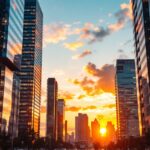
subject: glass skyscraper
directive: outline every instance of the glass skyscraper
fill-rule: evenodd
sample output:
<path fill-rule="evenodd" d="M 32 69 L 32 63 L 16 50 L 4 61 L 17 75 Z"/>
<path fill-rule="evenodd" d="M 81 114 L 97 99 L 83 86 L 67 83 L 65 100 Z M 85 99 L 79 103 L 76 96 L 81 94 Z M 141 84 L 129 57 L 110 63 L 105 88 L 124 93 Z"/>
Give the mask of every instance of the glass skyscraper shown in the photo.
<path fill-rule="evenodd" d="M 14 60 L 15 56 L 22 53 L 22 38 L 23 28 L 24 0 L 0 0 L 0 130 L 8 133 L 10 126 L 12 126 L 13 122 L 12 118 L 11 120 L 12 100 L 13 79 L 13 75 L 14 71 L 19 70 L 19 66 L 16 64 Z"/>
<path fill-rule="evenodd" d="M 12 133 L 12 138 L 18 137 L 18 127 L 19 111 L 20 95 L 20 81 L 19 72 L 18 70 L 14 72 L 13 75 L 13 81 L 12 96 L 12 102 L 11 117 L 10 119 L 12 122 L 11 126 L 9 126 L 9 133 Z M 21 62 L 21 55 L 16 55 L 14 59 L 15 65 L 16 63 L 19 68 L 20 68 Z"/>
<path fill-rule="evenodd" d="M 42 43 L 43 21 L 43 15 L 38 0 L 25 0 L 24 20 L 23 39 L 22 61 L 21 61 L 20 82 L 20 96 L 19 117 L 19 134 L 20 136 L 26 132 L 30 135 L 31 131 L 34 131 L 38 138 L 40 131 L 40 114 L 41 92 L 41 80 L 42 58 Z"/>
<path fill-rule="evenodd" d="M 138 113 L 137 96 L 136 81 L 135 64 L 134 60 L 130 59 L 123 60 L 121 59 L 119 60 L 117 60 L 116 69 L 116 105 L 117 123 L 117 129 L 118 139 L 127 138 L 128 138 L 131 136 L 138 137 L 139 135 L 139 126 Z"/>
<path fill-rule="evenodd" d="M 132 0 L 133 16 L 134 36 L 135 40 L 135 44 L 136 64 L 137 81 L 138 93 L 138 100 L 139 116 L 140 130 L 140 134 L 143 135 L 147 132 L 148 128 L 150 128 L 150 0 Z"/>
<path fill-rule="evenodd" d="M 49 78 L 47 82 L 47 111 L 46 124 L 47 122 L 46 131 L 46 135 L 49 139 L 50 137 L 50 140 L 55 140 L 53 141 L 57 140 L 57 102 L 58 90 L 58 86 L 57 82 L 55 78 Z"/>
<path fill-rule="evenodd" d="M 64 99 L 58 99 L 57 104 L 57 139 L 60 141 L 65 141 L 65 103 Z"/>

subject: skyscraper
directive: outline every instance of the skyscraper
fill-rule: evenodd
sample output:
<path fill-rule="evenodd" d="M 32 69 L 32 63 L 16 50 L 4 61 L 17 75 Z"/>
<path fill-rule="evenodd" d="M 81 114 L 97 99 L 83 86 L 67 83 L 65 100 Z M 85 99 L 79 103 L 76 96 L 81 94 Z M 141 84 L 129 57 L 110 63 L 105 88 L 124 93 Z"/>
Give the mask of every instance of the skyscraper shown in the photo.
<path fill-rule="evenodd" d="M 127 138 L 131 136 L 137 137 L 138 135 L 139 137 L 139 129 L 138 116 L 138 112 L 136 86 L 135 68 L 135 64 L 134 60 L 130 59 L 123 60 L 119 59 L 121 60 L 117 60 L 116 69 L 116 105 L 117 119 L 117 123 L 118 137 L 119 139 L 123 138 Z"/>
<path fill-rule="evenodd" d="M 88 118 L 87 114 L 83 114 L 79 113 L 77 117 L 75 117 L 75 138 L 76 142 L 88 142 L 90 133 L 89 132 L 88 122 Z"/>
<path fill-rule="evenodd" d="M 100 137 L 100 125 L 97 119 L 95 119 L 95 120 L 91 122 L 91 129 L 92 137 L 93 141 L 98 141 Z"/>
<path fill-rule="evenodd" d="M 65 142 L 69 141 L 68 140 L 67 135 L 68 137 L 68 128 L 67 130 L 68 126 L 68 123 L 66 119 L 65 122 Z"/>
<path fill-rule="evenodd" d="M 60 141 L 64 141 L 65 139 L 65 103 L 64 99 L 58 99 L 57 104 L 57 139 Z"/>
<path fill-rule="evenodd" d="M 19 115 L 19 111 L 20 95 L 20 79 L 19 75 L 20 71 L 15 71 L 13 75 L 13 81 L 12 96 L 12 103 L 11 116 L 10 121 L 11 119 L 12 123 L 9 127 L 9 133 L 12 133 L 12 138 L 18 137 L 18 127 Z M 14 59 L 15 65 L 16 63 L 19 68 L 20 68 L 21 62 L 21 55 L 16 55 Z"/>
<path fill-rule="evenodd" d="M 107 141 L 108 143 L 112 142 L 116 142 L 116 133 L 114 125 L 113 126 L 112 122 L 107 122 L 106 129 L 107 129 L 107 133 L 106 138 L 107 136 Z"/>
<path fill-rule="evenodd" d="M 137 81 L 138 93 L 138 102 L 139 114 L 140 134 L 143 135 L 147 132 L 148 128 L 150 128 L 150 37 L 150 11 L 150 0 L 132 0 L 133 16 L 134 33 L 135 43 L 136 64 Z"/>
<path fill-rule="evenodd" d="M 9 130 L 13 123 L 13 120 L 11 119 L 12 101 L 13 78 L 13 75 L 14 71 L 19 70 L 19 66 L 16 64 L 14 60 L 16 55 L 21 54 L 22 52 L 23 22 L 24 4 L 24 0 L 1 0 L 0 3 L 0 131 L 4 131 L 8 132 L 13 130 Z"/>
<path fill-rule="evenodd" d="M 47 125 L 46 136 L 50 138 L 52 140 L 57 140 L 57 103 L 58 87 L 57 82 L 55 78 L 49 78 L 47 82 L 47 115 L 46 119 Z"/>
<path fill-rule="evenodd" d="M 20 96 L 19 117 L 19 134 L 24 134 L 24 132 L 28 132 L 28 134 L 31 130 L 34 131 L 37 136 L 39 136 L 40 124 L 40 113 L 41 91 L 41 80 L 42 58 L 42 36 L 43 20 L 43 16 L 38 0 L 25 0 L 24 22 L 23 39 L 23 43 L 22 58 L 20 76 Z"/>

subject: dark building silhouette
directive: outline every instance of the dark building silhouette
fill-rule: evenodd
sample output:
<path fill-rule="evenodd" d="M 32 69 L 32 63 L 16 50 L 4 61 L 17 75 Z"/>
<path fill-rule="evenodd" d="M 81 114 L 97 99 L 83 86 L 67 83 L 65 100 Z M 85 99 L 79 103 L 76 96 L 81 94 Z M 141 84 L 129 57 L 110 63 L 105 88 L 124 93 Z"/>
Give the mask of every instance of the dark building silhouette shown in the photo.
<path fill-rule="evenodd" d="M 108 121 L 110 122 L 107 122 L 106 128 L 107 132 L 106 134 L 107 140 L 108 143 L 113 142 L 115 143 L 116 141 L 116 135 L 115 126 L 111 123 L 113 122 Z"/>
<path fill-rule="evenodd" d="M 49 78 L 47 82 L 47 114 L 46 121 L 47 119 L 46 123 L 47 122 L 46 132 L 46 136 L 52 140 L 55 140 L 56 142 L 57 138 L 57 103 L 58 87 L 57 82 L 55 78 Z"/>
<path fill-rule="evenodd" d="M 25 0 L 24 22 L 23 37 L 23 42 L 22 59 L 21 63 L 20 80 L 20 96 L 19 117 L 19 134 L 20 136 L 26 132 L 28 134 L 32 131 L 37 135 L 35 136 L 39 136 L 40 126 L 40 114 L 41 92 L 41 80 L 42 58 L 42 44 L 43 20 L 43 16 L 38 0 Z"/>
<path fill-rule="evenodd" d="M 95 119 L 95 120 L 91 122 L 91 126 L 92 140 L 94 141 L 98 141 L 100 137 L 100 125 L 97 119 Z"/>
<path fill-rule="evenodd" d="M 118 61 L 117 59 L 116 70 L 116 106 L 117 122 L 117 126 L 118 138 L 120 139 L 124 138 L 128 138 L 131 136 L 138 137 L 139 135 L 139 127 L 138 112 L 137 97 L 136 81 L 135 64 L 134 60 L 130 59 L 119 59 Z"/>
<path fill-rule="evenodd" d="M 89 140 L 90 133 L 88 123 L 88 118 L 87 114 L 83 114 L 79 113 L 77 117 L 75 117 L 75 141 L 78 142 L 88 142 Z"/>
<path fill-rule="evenodd" d="M 148 128 L 150 128 L 150 0 L 132 0 L 133 16 L 134 36 L 135 40 L 135 44 L 136 64 L 137 79 L 138 95 L 138 102 L 139 114 L 140 134 L 143 135 L 147 132 Z"/>
<path fill-rule="evenodd" d="M 0 3 L 0 131 L 4 131 L 8 133 L 8 131 L 11 136 L 13 134 L 11 129 L 10 131 L 10 129 L 13 125 L 13 120 L 11 116 L 13 104 L 13 80 L 14 72 L 20 69 L 18 65 L 18 64 L 15 63 L 15 59 L 16 55 L 18 55 L 22 53 L 22 46 L 23 30 L 23 26 L 24 6 L 24 0 L 1 0 Z M 16 87 L 18 83 L 16 81 Z"/>
<path fill-rule="evenodd" d="M 65 142 L 69 141 L 68 140 L 67 135 L 68 137 L 68 123 L 66 119 L 65 121 Z"/>
<path fill-rule="evenodd" d="M 65 139 L 65 103 L 64 99 L 58 99 L 57 104 L 57 137 L 58 141 L 64 141 Z"/>

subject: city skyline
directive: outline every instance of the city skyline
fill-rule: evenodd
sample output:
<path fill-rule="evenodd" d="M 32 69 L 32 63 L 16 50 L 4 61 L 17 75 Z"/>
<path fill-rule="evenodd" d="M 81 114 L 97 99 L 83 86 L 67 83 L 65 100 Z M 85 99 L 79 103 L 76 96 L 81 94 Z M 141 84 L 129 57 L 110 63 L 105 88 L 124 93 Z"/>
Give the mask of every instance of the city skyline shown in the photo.
<path fill-rule="evenodd" d="M 113 76 L 114 75 L 115 61 L 118 58 L 135 58 L 134 54 L 133 26 L 132 28 L 131 6 L 128 0 L 124 0 L 113 2 L 112 0 L 112 5 L 107 5 L 109 1 L 100 1 L 96 0 L 87 2 L 85 3 L 78 0 L 73 2 L 66 0 L 62 1 L 56 0 L 55 2 L 52 0 L 48 1 L 39 0 L 40 4 L 43 9 L 44 19 L 43 55 L 42 98 L 42 105 L 41 118 L 45 118 L 46 94 L 46 80 L 50 77 L 55 77 L 59 84 L 58 88 L 59 90 L 59 98 L 65 99 L 66 103 L 66 118 L 68 118 L 68 131 L 71 133 L 75 129 L 74 125 L 75 121 L 74 118 L 78 112 L 87 113 L 90 121 L 97 117 L 98 119 L 102 119 L 101 123 L 102 127 L 106 125 L 107 121 L 111 121 L 116 125 L 114 85 Z M 41 123 L 41 135 L 44 135 L 45 125 L 45 119 L 43 119 Z M 95 86 L 90 94 L 88 89 L 91 85 Z M 107 78 L 110 80 L 106 83 Z M 111 113 L 113 117 L 109 117 Z M 82 10 L 84 6 L 85 10 Z M 106 73 L 107 77 L 104 77 Z M 120 36 L 120 34 L 125 36 Z M 108 84 L 109 81 L 111 84 Z"/>
<path fill-rule="evenodd" d="M 150 0 L 91 0 L 78 0 L 74 1 L 68 0 L 0 0 L 0 149 L 13 149 L 17 148 L 26 149 L 66 149 L 70 148 L 81 149 L 126 149 L 130 148 L 137 149 L 149 149 L 150 145 L 149 141 L 150 137 L 150 40 Z"/>

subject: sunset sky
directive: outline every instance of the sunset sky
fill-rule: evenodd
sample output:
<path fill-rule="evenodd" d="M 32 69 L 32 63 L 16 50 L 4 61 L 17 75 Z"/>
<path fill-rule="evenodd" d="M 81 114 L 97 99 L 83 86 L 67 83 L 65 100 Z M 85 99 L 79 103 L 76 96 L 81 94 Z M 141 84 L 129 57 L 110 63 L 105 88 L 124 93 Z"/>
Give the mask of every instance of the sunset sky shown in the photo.
<path fill-rule="evenodd" d="M 46 109 L 45 110 L 46 102 L 46 94 L 47 78 L 51 77 L 55 77 L 58 82 L 59 90 L 59 97 L 65 99 L 66 103 L 66 108 L 65 119 L 68 120 L 68 128 L 69 132 L 74 131 L 75 117 L 80 112 L 88 114 L 89 118 L 89 123 L 95 119 L 93 118 L 98 118 L 103 128 L 107 121 L 112 121 L 115 125 L 115 104 L 114 85 L 115 63 L 117 58 L 134 58 L 133 36 L 132 25 L 132 15 L 129 0 L 39 0 L 43 11 L 44 19 L 43 51 L 42 96 L 41 119 L 41 135 L 45 135 L 45 129 L 46 125 L 45 121 Z"/>

